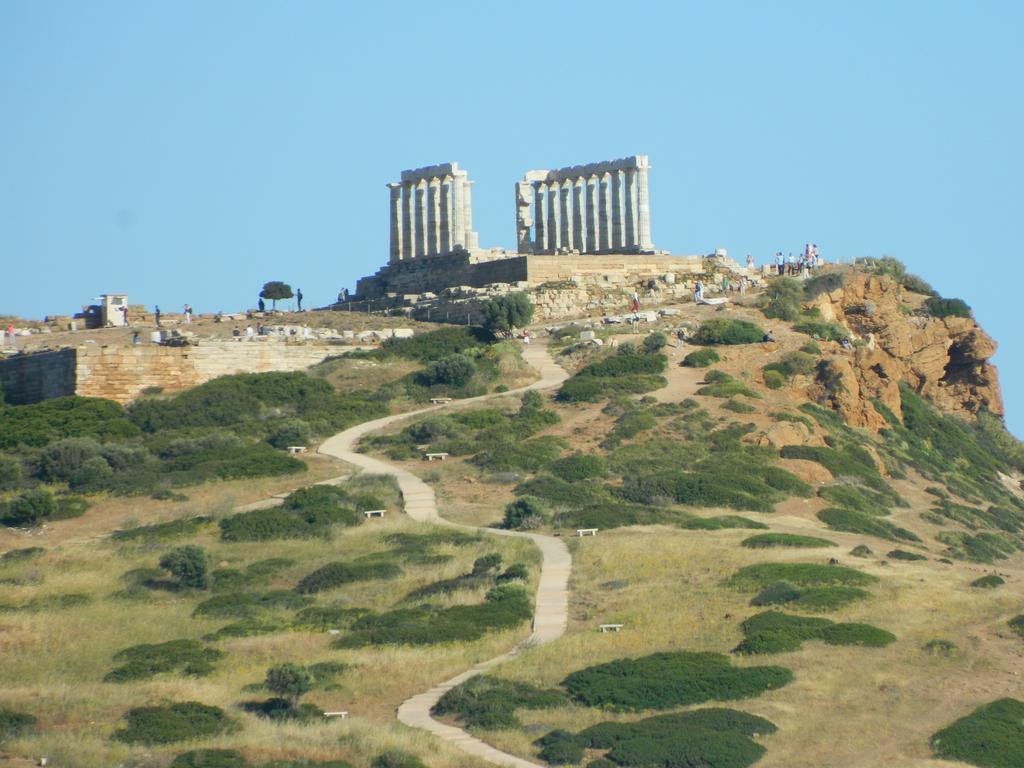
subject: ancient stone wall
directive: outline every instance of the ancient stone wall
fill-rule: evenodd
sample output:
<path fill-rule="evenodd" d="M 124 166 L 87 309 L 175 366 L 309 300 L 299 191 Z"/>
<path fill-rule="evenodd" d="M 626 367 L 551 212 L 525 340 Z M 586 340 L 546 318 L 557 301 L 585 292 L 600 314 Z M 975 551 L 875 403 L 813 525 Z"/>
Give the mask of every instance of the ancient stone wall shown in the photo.
<path fill-rule="evenodd" d="M 356 294 L 359 300 L 379 298 L 389 293 L 405 294 L 438 293 L 449 287 L 462 285 L 480 287 L 494 283 L 513 283 L 527 280 L 527 257 L 515 256 L 485 259 L 477 255 L 463 253 L 403 261 L 384 267 L 373 276 L 359 279 Z"/>
<path fill-rule="evenodd" d="M 73 394 L 111 399 L 123 403 L 130 402 L 148 388 L 158 387 L 169 392 L 185 389 L 227 374 L 303 370 L 336 353 L 338 349 L 324 344 L 296 343 L 268 339 L 256 341 L 203 341 L 196 346 L 170 347 L 152 345 L 130 346 L 84 346 L 72 349 L 21 356 L 0 362 L 0 379 L 3 383 L 7 401 L 12 404 L 26 404 L 54 397 Z"/>
<path fill-rule="evenodd" d="M 32 403 L 56 397 L 75 394 L 76 349 L 64 349 L 55 351 L 29 355 L 19 355 L 0 361 L 0 379 L 5 401 L 9 404 L 18 405 Z"/>

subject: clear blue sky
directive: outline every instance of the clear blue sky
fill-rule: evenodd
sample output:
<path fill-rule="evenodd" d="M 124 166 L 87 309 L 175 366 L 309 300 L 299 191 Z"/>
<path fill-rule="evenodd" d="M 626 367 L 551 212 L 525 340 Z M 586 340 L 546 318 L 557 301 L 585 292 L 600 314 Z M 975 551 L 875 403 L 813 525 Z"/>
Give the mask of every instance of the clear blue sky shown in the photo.
<path fill-rule="evenodd" d="M 682 254 L 721 248 L 762 258 L 815 240 L 827 258 L 894 254 L 946 295 L 963 297 L 1002 346 L 998 358 L 1011 429 L 1024 435 L 1024 339 L 1016 332 L 1022 313 L 1021 220 L 1024 4 L 1017 2 L 663 2 L 365 3 L 327 2 L 137 2 L 0 0 L 0 312 L 36 317 L 74 311 L 101 292 L 128 291 L 131 301 L 175 310 L 188 301 L 200 312 L 249 307 L 263 282 L 278 278 L 303 289 L 309 305 L 323 304 L 387 261 L 387 189 L 403 168 L 456 160 L 475 178 L 474 219 L 483 246 L 514 246 L 513 184 L 524 171 L 643 153 L 651 157 L 652 226 L 656 246 Z"/>

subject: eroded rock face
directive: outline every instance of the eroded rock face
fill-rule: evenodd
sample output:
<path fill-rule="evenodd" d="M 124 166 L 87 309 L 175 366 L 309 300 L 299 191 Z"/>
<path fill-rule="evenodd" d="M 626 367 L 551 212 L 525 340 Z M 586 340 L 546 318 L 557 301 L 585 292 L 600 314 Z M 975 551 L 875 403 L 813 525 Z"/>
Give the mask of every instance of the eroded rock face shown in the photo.
<path fill-rule="evenodd" d="M 824 319 L 844 324 L 867 344 L 849 353 L 841 353 L 823 361 L 809 396 L 836 409 L 849 424 L 876 430 L 886 424 L 869 399 L 876 398 L 900 417 L 899 381 L 905 382 L 945 412 L 973 415 L 984 409 L 1002 416 L 1003 407 L 996 368 L 988 362 L 996 350 L 996 344 L 971 318 L 930 318 L 916 313 L 926 297 L 905 290 L 890 278 L 849 272 L 843 287 L 814 300 Z"/>

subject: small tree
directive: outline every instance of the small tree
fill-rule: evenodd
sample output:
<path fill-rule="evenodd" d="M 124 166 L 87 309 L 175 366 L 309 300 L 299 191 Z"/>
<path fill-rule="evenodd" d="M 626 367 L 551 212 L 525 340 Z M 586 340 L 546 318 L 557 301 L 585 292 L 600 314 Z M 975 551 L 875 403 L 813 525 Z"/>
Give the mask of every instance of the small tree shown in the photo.
<path fill-rule="evenodd" d="M 287 699 L 293 708 L 297 705 L 300 697 L 312 689 L 314 680 L 309 671 L 303 667 L 290 662 L 287 662 L 270 668 L 267 672 L 265 682 L 267 689 L 282 698 Z"/>
<path fill-rule="evenodd" d="M 516 292 L 497 297 L 486 302 L 482 308 L 484 316 L 484 327 L 494 333 L 509 335 L 512 328 L 527 326 L 533 318 L 534 307 L 528 295 L 523 292 Z"/>
<path fill-rule="evenodd" d="M 273 303 L 273 309 L 276 309 L 276 300 L 281 299 L 290 299 L 294 296 L 291 286 L 281 281 L 271 281 L 264 284 L 259 296 L 264 299 L 270 299 Z"/>
<path fill-rule="evenodd" d="M 459 388 L 466 386 L 476 372 L 476 368 L 473 362 L 467 356 L 457 353 L 431 363 L 424 372 L 424 376 L 429 384 L 439 384 Z"/>
<path fill-rule="evenodd" d="M 643 351 L 650 354 L 658 352 L 666 346 L 667 342 L 667 337 L 662 331 L 654 331 L 645 338 L 642 344 Z"/>
<path fill-rule="evenodd" d="M 159 561 L 160 567 L 168 571 L 177 581 L 180 586 L 189 588 L 204 589 L 208 586 L 207 571 L 207 560 L 205 552 L 199 547 L 192 545 L 187 545 L 168 552 Z"/>
<path fill-rule="evenodd" d="M 50 492 L 44 489 L 31 489 L 25 491 L 9 503 L 7 513 L 4 520 L 5 524 L 18 527 L 33 527 L 52 514 L 56 509 L 56 503 Z"/>

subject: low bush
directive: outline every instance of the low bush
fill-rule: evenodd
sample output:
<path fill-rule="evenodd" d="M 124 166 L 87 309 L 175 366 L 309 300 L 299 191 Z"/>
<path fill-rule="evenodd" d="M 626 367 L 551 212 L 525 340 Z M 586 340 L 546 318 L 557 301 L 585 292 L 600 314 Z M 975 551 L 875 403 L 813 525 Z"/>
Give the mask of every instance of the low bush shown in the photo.
<path fill-rule="evenodd" d="M 36 726 L 37 718 L 30 714 L 3 707 L 0 710 L 0 743 L 23 733 Z"/>
<path fill-rule="evenodd" d="M 802 333 L 804 333 L 818 340 L 829 341 L 839 341 L 845 338 L 850 338 L 850 332 L 842 326 L 836 323 L 811 320 L 805 320 L 793 326 L 793 330 Z"/>
<path fill-rule="evenodd" d="M 223 651 L 207 647 L 195 640 L 184 639 L 155 644 L 142 644 L 123 649 L 112 658 L 124 664 L 110 672 L 103 679 L 108 682 L 125 682 L 149 678 L 161 673 L 178 670 L 183 675 L 204 676 L 212 672 L 214 663 L 225 655 Z"/>
<path fill-rule="evenodd" d="M 723 382 L 706 385 L 697 389 L 696 394 L 704 396 L 724 398 L 730 398 L 739 395 L 755 398 L 760 398 L 759 394 L 750 389 L 741 382 L 736 380 L 732 380 Z"/>
<path fill-rule="evenodd" d="M 804 297 L 808 300 L 812 300 L 820 295 L 824 293 L 830 293 L 842 287 L 844 283 L 845 273 L 841 271 L 826 271 L 812 277 L 803 284 L 803 291 Z"/>
<path fill-rule="evenodd" d="M 873 556 L 873 551 L 866 545 L 857 545 L 849 552 L 852 556 L 864 558 Z"/>
<path fill-rule="evenodd" d="M 747 655 L 797 651 L 804 641 L 821 640 L 831 645 L 858 645 L 880 647 L 895 641 L 895 635 L 867 624 L 837 624 L 827 619 L 796 616 L 774 611 L 768 611 L 751 617 L 740 625 L 745 637 L 733 652 Z"/>
<path fill-rule="evenodd" d="M 878 581 L 877 577 L 852 569 L 841 566 L 810 564 L 812 563 L 760 563 L 741 568 L 726 583 L 735 588 L 748 590 L 761 589 L 776 582 L 785 581 L 800 587 L 838 585 L 862 587 L 870 585 Z"/>
<path fill-rule="evenodd" d="M 28 547 L 10 550 L 0 555 L 0 562 L 6 563 L 19 562 L 37 557 L 47 551 L 42 547 Z"/>
<path fill-rule="evenodd" d="M 195 535 L 203 526 L 212 522 L 209 517 L 201 516 L 193 517 L 132 528 L 116 530 L 111 534 L 111 539 L 118 541 L 136 541 L 146 543 L 154 542 L 171 538 Z"/>
<path fill-rule="evenodd" d="M 301 579 L 294 589 L 300 594 L 312 594 L 331 589 L 355 582 L 382 579 L 394 579 L 403 575 L 402 568 L 392 563 L 348 563 L 336 562 L 324 565 Z"/>
<path fill-rule="evenodd" d="M 930 655 L 943 656 L 953 656 L 957 654 L 959 650 L 957 646 L 951 641 L 943 639 L 934 639 L 927 642 L 922 645 L 922 650 Z"/>
<path fill-rule="evenodd" d="M 800 313 L 803 296 L 803 287 L 799 281 L 789 277 L 780 277 L 770 282 L 762 298 L 761 307 L 765 317 L 784 320 L 790 322 L 796 319 Z"/>
<path fill-rule="evenodd" d="M 837 506 L 844 507 L 873 516 L 885 516 L 890 513 L 889 506 L 894 502 L 891 495 L 877 491 L 853 483 L 839 483 L 823 487 L 818 492 L 819 496 Z"/>
<path fill-rule="evenodd" d="M 764 367 L 764 371 L 775 371 L 779 373 L 787 380 L 797 375 L 808 375 L 814 372 L 817 360 L 815 356 L 804 352 L 796 351 L 785 355 L 778 361 L 769 364 Z"/>
<path fill-rule="evenodd" d="M 545 505 L 537 498 L 530 496 L 523 496 L 506 505 L 502 524 L 503 528 L 515 530 L 532 530 L 543 526 L 549 520 L 549 513 Z"/>
<path fill-rule="evenodd" d="M 215 736 L 235 729 L 236 725 L 221 708 L 192 701 L 164 705 L 139 707 L 129 710 L 125 715 L 126 727 L 116 732 L 113 738 L 129 744 L 163 744 Z"/>
<path fill-rule="evenodd" d="M 975 588 L 988 589 L 994 588 L 1005 584 L 1004 579 L 997 575 L 990 574 L 979 578 L 971 582 L 970 586 Z"/>
<path fill-rule="evenodd" d="M 748 321 L 722 318 L 716 318 L 703 322 L 693 336 L 693 342 L 710 345 L 714 344 L 731 345 L 756 343 L 761 342 L 765 334 L 764 330 L 755 324 Z"/>
<path fill-rule="evenodd" d="M 1007 622 L 1009 627 L 1017 634 L 1024 638 L 1024 614 L 1015 617 Z"/>
<path fill-rule="evenodd" d="M 899 549 L 895 549 L 888 552 L 886 556 L 891 559 L 895 560 L 910 561 L 920 561 L 929 559 L 925 556 L 920 554 Z"/>
<path fill-rule="evenodd" d="M 169 768 L 249 768 L 249 764 L 243 754 L 233 749 L 198 749 L 179 754 L 172 761 Z"/>
<path fill-rule="evenodd" d="M 973 712 L 934 734 L 929 742 L 936 757 L 962 761 L 985 768 L 1018 768 L 1024 764 L 1024 702 L 1009 698 L 1003 698 L 977 708 Z"/>
<path fill-rule="evenodd" d="M 742 414 L 754 413 L 757 409 L 747 404 L 737 400 L 730 399 L 725 403 L 721 405 L 723 409 Z"/>
<path fill-rule="evenodd" d="M 742 546 L 750 548 L 787 547 L 805 548 L 826 547 L 836 546 L 835 543 L 821 538 L 783 533 L 766 533 L 749 537 L 741 542 Z"/>
<path fill-rule="evenodd" d="M 944 298 L 932 296 L 925 300 L 924 306 L 932 317 L 939 318 L 953 317 L 968 318 L 972 316 L 971 308 L 963 300 L 956 298 Z"/>
<path fill-rule="evenodd" d="M 602 477 L 607 473 L 607 463 L 601 455 L 577 453 L 553 462 L 549 468 L 552 474 L 567 482 L 573 482 Z"/>
<path fill-rule="evenodd" d="M 489 591 L 484 603 L 475 605 L 462 605 L 438 609 L 425 606 L 408 609 L 400 609 L 381 614 L 367 614 L 354 623 L 349 634 L 336 641 L 337 648 L 354 648 L 383 644 L 425 645 L 478 639 L 490 631 L 514 628 L 532 616 L 532 604 L 529 594 L 520 586 L 503 583 Z"/>
<path fill-rule="evenodd" d="M 817 512 L 817 517 L 832 530 L 870 535 L 893 541 L 904 541 L 921 542 L 920 537 L 905 528 L 899 527 L 880 519 L 848 509 L 830 507 Z"/>
<path fill-rule="evenodd" d="M 371 763 L 369 768 L 427 768 L 421 759 L 417 756 L 399 749 L 391 749 L 375 757 Z"/>
<path fill-rule="evenodd" d="M 3 524 L 9 527 L 34 527 L 40 524 L 50 517 L 58 509 L 52 493 L 44 489 L 30 489 L 23 492 L 8 503 L 2 520 Z"/>
<path fill-rule="evenodd" d="M 989 563 L 1006 558 L 1017 551 L 1018 547 L 1008 535 L 996 533 L 984 532 L 971 535 L 963 532 L 942 531 L 936 536 L 937 540 L 947 546 L 947 554 L 954 558 L 982 563 Z"/>
<path fill-rule="evenodd" d="M 342 629 L 347 628 L 362 616 L 368 613 L 367 609 L 336 606 L 311 606 L 298 611 L 292 623 L 292 627 L 297 630 L 316 631 L 322 632 L 332 629 Z"/>
<path fill-rule="evenodd" d="M 217 595 L 201 602 L 194 609 L 194 615 L 215 618 L 254 618 L 267 611 L 285 611 L 298 610 L 309 605 L 312 599 L 288 590 L 275 590 L 263 593 L 227 593 Z"/>
<path fill-rule="evenodd" d="M 686 367 L 701 368 L 707 367 L 716 363 L 720 362 L 720 355 L 713 349 L 707 348 L 697 350 L 686 355 L 683 359 L 681 364 Z"/>
<path fill-rule="evenodd" d="M 689 530 L 717 530 L 738 528 L 755 529 L 768 529 L 768 525 L 739 516 L 729 515 L 724 516 L 696 517 L 677 523 L 678 527 Z"/>
<path fill-rule="evenodd" d="M 750 698 L 786 685 L 794 679 L 790 670 L 779 667 L 733 667 L 726 656 L 717 653 L 665 652 L 634 659 L 623 659 L 586 668 L 570 674 L 563 683 L 570 696 L 579 703 L 588 706 L 604 707 L 619 711 L 641 711 L 647 709 L 664 709 L 707 701 Z"/>
<path fill-rule="evenodd" d="M 565 695 L 560 691 L 540 689 L 528 684 L 485 675 L 481 675 L 470 679 L 446 692 L 431 709 L 433 715 L 452 715 L 467 726 L 489 729 L 508 729 L 521 727 L 515 715 L 515 709 L 549 709 L 565 706 L 567 702 Z"/>
<path fill-rule="evenodd" d="M 781 373 L 775 370 L 766 370 L 763 371 L 762 378 L 766 387 L 773 390 L 779 389 L 785 385 L 787 379 Z"/>

